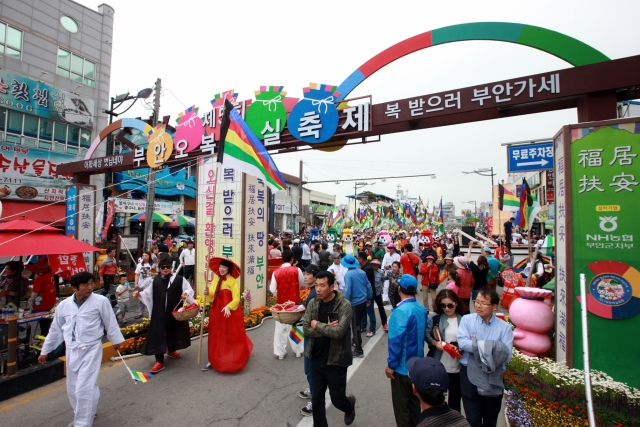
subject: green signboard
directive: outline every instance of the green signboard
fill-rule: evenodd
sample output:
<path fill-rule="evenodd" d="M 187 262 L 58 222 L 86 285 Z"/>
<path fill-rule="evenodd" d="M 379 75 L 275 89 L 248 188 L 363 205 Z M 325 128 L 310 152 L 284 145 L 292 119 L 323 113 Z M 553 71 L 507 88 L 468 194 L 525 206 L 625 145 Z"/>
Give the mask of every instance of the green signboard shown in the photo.
<path fill-rule="evenodd" d="M 556 205 L 557 240 L 565 242 L 557 247 L 564 252 L 558 261 L 558 282 L 565 282 L 559 286 L 557 327 L 562 322 L 572 325 L 564 329 L 564 342 L 558 337 L 557 344 L 573 347 L 567 351 L 567 361 L 577 368 L 583 366 L 580 307 L 580 275 L 585 273 L 591 362 L 592 368 L 605 372 L 616 380 L 640 388 L 640 370 L 628 368 L 635 365 L 640 346 L 640 341 L 631 338 L 640 328 L 640 246 L 636 240 L 640 237 L 640 225 L 638 218 L 640 207 L 640 122 L 616 120 L 585 127 L 574 126 L 564 127 L 562 138 L 556 138 L 556 153 L 559 158 L 556 162 L 556 189 L 562 196 Z M 562 142 L 571 142 L 566 147 Z"/>

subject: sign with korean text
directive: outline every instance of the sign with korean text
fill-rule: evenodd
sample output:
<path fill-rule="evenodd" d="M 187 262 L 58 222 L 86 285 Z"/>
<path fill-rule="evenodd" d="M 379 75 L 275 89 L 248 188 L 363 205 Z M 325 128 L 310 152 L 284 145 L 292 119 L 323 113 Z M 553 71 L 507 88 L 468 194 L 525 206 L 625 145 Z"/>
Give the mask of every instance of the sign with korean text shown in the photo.
<path fill-rule="evenodd" d="M 58 165 L 77 159 L 73 156 L 44 150 L 8 144 L 0 144 L 0 199 L 27 200 L 52 202 L 65 200 L 66 187 L 71 183 L 72 179 L 71 175 L 58 175 L 57 170 Z"/>
<path fill-rule="evenodd" d="M 215 204 L 214 208 L 215 214 L 215 228 L 214 232 L 215 240 L 215 256 L 228 258 L 235 262 L 242 270 L 244 267 L 242 260 L 242 247 L 243 243 L 242 222 L 243 209 L 242 211 L 243 184 L 242 173 L 231 168 L 220 166 L 219 173 L 216 182 Z"/>
<path fill-rule="evenodd" d="M 508 173 L 512 173 L 532 171 L 549 169 L 553 169 L 553 142 L 544 142 L 540 143 L 521 145 L 516 145 L 507 147 L 507 157 Z"/>
<path fill-rule="evenodd" d="M 244 289 L 251 292 L 251 305 L 252 309 L 263 305 L 266 300 L 267 260 L 267 227 L 268 217 L 267 208 L 268 204 L 267 193 L 267 187 L 262 179 L 244 173 L 244 201 L 243 252 L 243 265 L 242 263 Z"/>
<path fill-rule="evenodd" d="M 200 157 L 198 160 L 198 177 L 196 236 L 196 253 L 195 284 L 197 288 L 197 293 L 202 294 L 204 287 L 209 285 L 213 279 L 214 272 L 208 271 L 209 259 L 215 255 L 215 217 L 213 216 L 214 202 L 216 188 L 216 162 L 214 158 L 208 157 Z"/>
<path fill-rule="evenodd" d="M 0 70 L 0 106 L 30 114 L 58 121 L 62 121 L 76 126 L 92 128 L 94 124 L 93 118 L 94 110 L 94 104 L 93 100 L 61 90 L 47 84 L 32 80 L 25 77 Z"/>
<path fill-rule="evenodd" d="M 122 213 L 126 212 L 131 213 L 141 213 L 146 212 L 146 200 L 131 199 L 115 198 L 115 203 L 114 205 L 116 213 Z M 156 201 L 154 203 L 154 212 L 170 215 L 177 214 L 181 215 L 184 214 L 184 202 Z"/>
<path fill-rule="evenodd" d="M 566 280 L 567 325 L 572 324 L 573 334 L 570 329 L 567 334 L 567 345 L 572 345 L 571 361 L 576 368 L 583 368 L 582 341 L 579 333 L 581 326 L 580 305 L 587 304 L 589 333 L 591 342 L 606 342 L 607 346 L 591 346 L 590 360 L 592 368 L 605 372 L 615 380 L 624 382 L 634 387 L 640 387 L 640 372 L 628 370 L 640 348 L 640 343 L 627 338 L 640 328 L 640 248 L 637 242 L 639 231 L 637 216 L 640 206 L 639 188 L 640 180 L 640 130 L 637 120 L 627 119 L 592 124 L 588 127 L 577 125 L 564 128 L 564 141 L 571 144 L 563 147 L 564 169 L 563 182 L 556 176 L 557 244 L 563 238 L 567 246 L 563 248 L 558 245 L 558 254 L 565 253 Z M 581 273 L 586 276 L 586 302 L 580 298 L 579 286 Z M 611 354 L 616 354 L 615 360 L 611 361 Z"/>
<path fill-rule="evenodd" d="M 140 236 L 126 236 L 120 235 L 118 240 L 119 244 L 118 249 L 120 251 L 127 251 L 127 249 L 132 252 L 137 251 L 139 247 Z"/>
<path fill-rule="evenodd" d="M 565 211 L 566 202 L 565 189 L 565 180 L 564 133 L 560 133 L 556 137 L 554 141 L 556 156 L 554 160 L 555 166 L 555 186 L 558 190 L 556 197 L 556 231 L 556 265 L 557 269 L 556 274 L 556 331 L 555 338 L 556 362 L 566 362 L 568 359 L 567 355 L 568 325 L 568 314 L 567 291 L 567 234 L 566 230 L 567 224 L 567 219 Z"/>
<path fill-rule="evenodd" d="M 81 272 L 88 271 L 85 259 L 82 253 L 77 253 L 73 254 L 65 254 L 49 255 L 48 260 L 53 274 L 60 276 L 68 280 L 75 274 Z"/>
<path fill-rule="evenodd" d="M 76 219 L 77 217 L 77 239 L 90 245 L 94 245 L 95 227 L 95 186 L 91 185 L 78 185 L 77 210 Z M 94 252 L 84 252 L 83 255 L 88 271 L 93 272 L 94 264 Z"/>
<path fill-rule="evenodd" d="M 176 196 L 183 195 L 194 199 L 196 195 L 196 181 L 194 176 L 187 177 L 187 171 L 183 169 L 179 170 L 172 174 L 167 166 L 156 171 L 155 195 L 160 197 L 167 196 Z M 139 168 L 115 173 L 115 188 L 119 191 L 128 191 L 135 190 L 142 193 L 146 193 L 149 168 Z"/>
<path fill-rule="evenodd" d="M 77 209 L 77 188 L 74 186 L 68 186 L 66 190 L 65 223 L 65 235 L 76 238 L 75 237 L 77 234 L 77 215 L 76 217 Z"/>

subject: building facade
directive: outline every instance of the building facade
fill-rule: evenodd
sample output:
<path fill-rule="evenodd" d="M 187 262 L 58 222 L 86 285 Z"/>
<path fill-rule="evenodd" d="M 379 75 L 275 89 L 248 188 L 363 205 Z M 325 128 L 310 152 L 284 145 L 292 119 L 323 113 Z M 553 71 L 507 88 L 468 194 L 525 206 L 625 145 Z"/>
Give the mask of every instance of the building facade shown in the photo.
<path fill-rule="evenodd" d="M 42 0 L 30 2 L 14 1 L 0 3 L 0 172 L 0 198 L 3 204 L 2 219 L 17 219 L 23 212 L 31 219 L 64 227 L 66 187 L 71 184 L 71 177 L 58 175 L 56 171 L 57 165 L 83 159 L 93 139 L 108 122 L 107 117 L 102 111 L 109 107 L 109 97 L 114 9 L 103 3 L 96 11 L 69 0 Z M 104 175 L 95 175 L 90 182 L 99 189 L 104 187 Z M 102 201 L 102 192 L 97 190 L 95 203 Z M 104 156 L 104 151 L 95 155 Z"/>

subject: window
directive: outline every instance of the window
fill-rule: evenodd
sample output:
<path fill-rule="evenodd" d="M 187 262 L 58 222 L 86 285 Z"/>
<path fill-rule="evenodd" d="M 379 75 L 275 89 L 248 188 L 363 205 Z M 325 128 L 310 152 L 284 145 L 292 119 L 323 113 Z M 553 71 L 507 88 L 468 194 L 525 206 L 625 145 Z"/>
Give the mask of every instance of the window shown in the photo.
<path fill-rule="evenodd" d="M 91 139 L 91 134 L 90 130 L 80 129 L 80 146 L 86 148 L 90 148 L 92 142 Z"/>
<path fill-rule="evenodd" d="M 3 108 L 0 108 L 0 131 L 4 131 L 5 130 L 5 126 L 6 116 L 7 110 Z"/>
<path fill-rule="evenodd" d="M 22 128 L 23 114 L 13 111 L 9 111 L 8 116 L 7 131 L 13 133 L 22 134 Z"/>
<path fill-rule="evenodd" d="M 53 122 L 49 120 L 44 119 L 40 119 L 39 138 L 43 140 L 46 140 L 51 141 L 53 136 Z"/>
<path fill-rule="evenodd" d="M 68 16 L 62 16 L 60 20 L 61 23 L 65 29 L 71 33 L 76 33 L 79 31 L 79 27 L 76 21 L 72 18 Z"/>
<path fill-rule="evenodd" d="M 58 61 L 57 74 L 70 79 L 84 85 L 91 87 L 95 87 L 96 64 L 82 57 L 60 48 L 58 50 Z"/>
<path fill-rule="evenodd" d="M 24 117 L 24 130 L 23 134 L 28 137 L 37 138 L 38 134 L 38 118 L 34 116 L 26 115 Z"/>
<path fill-rule="evenodd" d="M 57 122 L 55 123 L 54 132 L 54 140 L 58 142 L 64 143 L 66 142 L 67 126 L 63 124 Z"/>
<path fill-rule="evenodd" d="M 0 22 L 0 54 L 4 54 L 9 57 L 19 60 L 21 59 L 23 32 L 2 22 Z"/>
<path fill-rule="evenodd" d="M 70 145 L 77 147 L 79 142 L 79 133 L 80 129 L 76 127 L 71 126 L 67 126 L 67 143 Z"/>

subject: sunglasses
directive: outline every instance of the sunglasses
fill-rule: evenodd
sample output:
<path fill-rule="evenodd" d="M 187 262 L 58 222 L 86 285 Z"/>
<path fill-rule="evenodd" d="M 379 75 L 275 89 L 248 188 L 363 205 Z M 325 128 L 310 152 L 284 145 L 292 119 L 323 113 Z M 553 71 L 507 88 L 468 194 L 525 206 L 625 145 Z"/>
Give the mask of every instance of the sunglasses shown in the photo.
<path fill-rule="evenodd" d="M 170 265 L 163 265 L 158 268 L 162 269 L 170 269 L 173 267 Z"/>
<path fill-rule="evenodd" d="M 446 303 L 442 303 L 438 306 L 443 309 L 447 308 L 448 309 L 452 309 L 456 307 L 456 304 L 454 303 L 450 303 L 444 304 Z"/>

